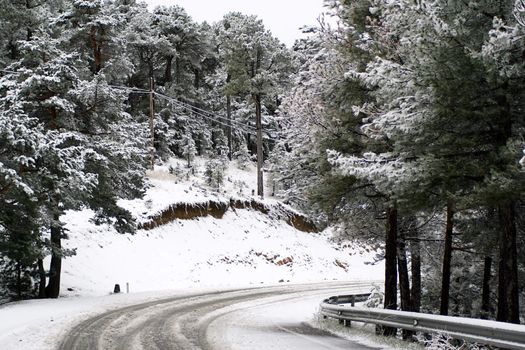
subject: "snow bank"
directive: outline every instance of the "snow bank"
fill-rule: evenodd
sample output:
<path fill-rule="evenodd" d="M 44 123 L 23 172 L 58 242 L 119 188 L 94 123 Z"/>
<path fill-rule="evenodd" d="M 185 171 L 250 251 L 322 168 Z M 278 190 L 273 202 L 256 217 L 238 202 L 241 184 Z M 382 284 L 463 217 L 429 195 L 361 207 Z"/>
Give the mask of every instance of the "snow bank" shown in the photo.
<path fill-rule="evenodd" d="M 352 249 L 339 247 L 329 241 L 330 232 L 310 233 L 301 232 L 290 226 L 286 222 L 252 209 L 227 210 L 222 218 L 205 217 L 188 220 L 177 219 L 168 224 L 149 230 L 140 230 L 134 235 L 119 235 L 110 226 L 94 226 L 89 220 L 93 213 L 88 210 L 77 212 L 68 212 L 62 219 L 67 225 L 69 240 L 65 241 L 65 246 L 76 250 L 77 254 L 64 260 L 63 265 L 62 292 L 66 295 L 104 295 L 113 290 L 113 286 L 118 283 L 123 291 L 128 283 L 132 292 L 181 288 L 206 287 L 236 287 L 289 282 L 302 282 L 332 280 L 383 279 L 383 265 L 371 266 L 363 263 L 373 257 L 357 255 Z M 210 201 L 230 203 L 230 197 L 249 201 L 254 199 L 250 193 L 256 182 L 255 170 L 252 166 L 244 170 L 236 169 L 234 161 L 227 167 L 225 184 L 219 189 L 213 189 L 206 185 L 204 174 L 205 159 L 196 159 L 193 169 L 186 168 L 184 161 L 174 159 L 164 166 L 159 166 L 149 174 L 151 185 L 143 199 L 118 202 L 143 223 L 175 203 L 199 204 Z M 277 200 L 270 198 L 260 202 L 269 207 L 283 206 Z"/>
<path fill-rule="evenodd" d="M 69 248 L 76 248 L 77 254 L 63 261 L 62 291 L 67 295 L 104 295 L 113 290 L 114 284 L 119 283 L 123 291 L 128 282 L 132 292 L 199 287 L 236 287 L 284 282 L 301 282 L 331 280 L 380 280 L 384 274 L 382 265 L 372 266 L 362 263 L 368 258 L 352 254 L 351 250 L 336 247 L 329 242 L 327 234 L 310 234 L 299 231 L 281 221 L 275 221 L 254 210 L 238 210 L 228 211 L 222 219 L 208 217 L 191 220 L 177 220 L 149 231 L 139 230 L 136 235 L 119 235 L 111 227 L 94 225 L 89 222 L 89 211 L 69 212 L 65 218 L 70 238 L 64 245 Z"/>

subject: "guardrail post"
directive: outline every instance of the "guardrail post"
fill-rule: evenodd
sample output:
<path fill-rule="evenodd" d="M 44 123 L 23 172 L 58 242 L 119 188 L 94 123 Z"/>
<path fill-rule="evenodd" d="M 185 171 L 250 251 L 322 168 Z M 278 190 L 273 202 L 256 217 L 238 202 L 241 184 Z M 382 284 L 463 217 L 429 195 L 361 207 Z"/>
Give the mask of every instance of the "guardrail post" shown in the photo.
<path fill-rule="evenodd" d="M 351 295 L 350 299 L 351 303 L 351 306 L 354 307 L 355 305 L 355 295 Z"/>
<path fill-rule="evenodd" d="M 346 320 L 346 318 L 344 321 L 344 325 L 345 327 L 349 327 L 350 329 L 351 325 L 351 320 Z"/>

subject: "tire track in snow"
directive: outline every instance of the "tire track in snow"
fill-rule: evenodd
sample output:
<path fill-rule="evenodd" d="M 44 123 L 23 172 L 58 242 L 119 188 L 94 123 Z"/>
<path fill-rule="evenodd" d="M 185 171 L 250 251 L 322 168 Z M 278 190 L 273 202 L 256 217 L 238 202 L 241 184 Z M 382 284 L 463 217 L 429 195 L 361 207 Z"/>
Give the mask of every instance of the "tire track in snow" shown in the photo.
<path fill-rule="evenodd" d="M 357 282 L 295 285 L 222 291 L 191 295 L 180 296 L 142 303 L 108 311 L 83 321 L 72 328 L 59 345 L 58 350 L 90 350 L 94 349 L 115 350 L 149 349 L 168 350 L 173 349 L 194 350 L 215 350 L 214 346 L 208 342 L 206 335 L 208 326 L 214 321 L 225 315 L 243 308 L 243 303 L 259 300 L 263 303 L 265 298 L 283 296 L 278 302 L 288 298 L 297 298 L 294 293 L 326 291 L 368 286 L 368 282 Z M 318 347 L 324 349 L 328 347 Z"/>

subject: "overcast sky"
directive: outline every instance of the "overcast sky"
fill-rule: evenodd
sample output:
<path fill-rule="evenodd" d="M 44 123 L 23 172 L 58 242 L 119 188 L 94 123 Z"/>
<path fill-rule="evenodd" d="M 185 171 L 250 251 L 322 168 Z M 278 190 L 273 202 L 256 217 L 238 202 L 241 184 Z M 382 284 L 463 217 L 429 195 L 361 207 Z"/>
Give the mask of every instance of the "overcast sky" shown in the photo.
<path fill-rule="evenodd" d="M 178 5 L 186 9 L 189 15 L 196 21 L 201 22 L 205 20 L 210 23 L 220 20 L 224 14 L 234 11 L 238 11 L 246 14 L 252 14 L 256 15 L 263 20 L 265 27 L 271 31 L 273 35 L 277 37 L 288 46 L 290 47 L 297 38 L 301 37 L 301 31 L 298 29 L 304 25 L 313 25 L 317 24 L 317 19 L 323 10 L 323 0 L 145 0 L 149 5 L 151 9 L 158 5 Z"/>

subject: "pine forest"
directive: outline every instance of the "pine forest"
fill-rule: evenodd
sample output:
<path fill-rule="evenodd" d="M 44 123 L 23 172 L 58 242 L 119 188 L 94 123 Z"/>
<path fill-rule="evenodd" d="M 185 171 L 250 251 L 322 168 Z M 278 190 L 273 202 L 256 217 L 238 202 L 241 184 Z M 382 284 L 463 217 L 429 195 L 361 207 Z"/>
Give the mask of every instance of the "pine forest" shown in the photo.
<path fill-rule="evenodd" d="M 271 196 L 309 217 L 320 228 L 333 228 L 333 242 L 350 242 L 378 254 L 374 260 L 385 264 L 382 308 L 512 322 L 525 323 L 525 0 L 326 0 L 317 26 L 302 28 L 306 36 L 288 48 L 255 16 L 232 11 L 216 23 L 196 22 L 180 5 L 151 7 L 136 0 L 0 0 L 0 301 L 60 297 L 62 268 L 77 251 L 63 246 L 69 235 L 62 218 L 66 212 L 88 208 L 94 211 L 94 223 L 112 225 L 120 235 L 132 235 L 140 228 L 130 212 L 118 204 L 119 200 L 141 198 L 150 185 L 146 173 L 172 158 L 181 159 L 189 170 L 197 159 L 206 158 L 205 176 L 219 192 L 224 181 L 224 164 L 231 161 L 256 167 L 257 187 L 249 192 L 255 199 Z"/>

